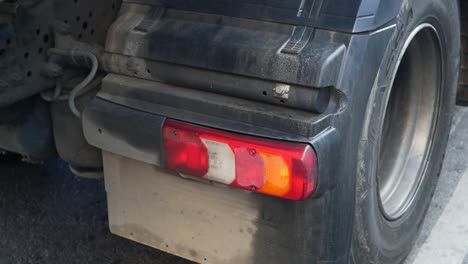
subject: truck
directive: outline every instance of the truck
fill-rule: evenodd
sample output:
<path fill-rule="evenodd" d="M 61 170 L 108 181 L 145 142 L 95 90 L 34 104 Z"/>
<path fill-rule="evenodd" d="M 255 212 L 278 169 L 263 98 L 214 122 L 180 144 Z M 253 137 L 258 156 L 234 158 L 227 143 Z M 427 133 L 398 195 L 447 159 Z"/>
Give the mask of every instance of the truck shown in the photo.
<path fill-rule="evenodd" d="M 444 184 L 439 178 L 455 105 L 468 102 L 468 42 L 468 2 L 461 0 L 82 0 L 0 0 L 0 151 L 20 154 L 25 162 L 41 162 L 60 157 L 77 177 L 103 179 L 106 187 L 110 232 L 198 263 L 401 263 L 408 254 L 419 232 L 437 183 Z"/>

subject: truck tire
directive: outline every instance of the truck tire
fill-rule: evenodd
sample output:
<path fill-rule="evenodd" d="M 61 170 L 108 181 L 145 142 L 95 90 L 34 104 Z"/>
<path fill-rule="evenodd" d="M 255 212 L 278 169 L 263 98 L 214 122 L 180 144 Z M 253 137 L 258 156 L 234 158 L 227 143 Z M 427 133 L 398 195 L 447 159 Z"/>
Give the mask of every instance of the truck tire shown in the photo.
<path fill-rule="evenodd" d="M 462 28 L 461 35 L 461 45 L 460 54 L 461 56 L 460 61 L 460 71 L 459 86 L 457 98 L 457 104 L 461 105 L 468 106 L 468 18 L 467 14 L 468 6 L 468 1 L 460 1 L 460 10 L 461 18 L 460 16 L 461 30 Z"/>
<path fill-rule="evenodd" d="M 410 0 L 404 2 L 396 22 L 395 37 L 389 45 L 380 75 L 386 85 L 375 88 L 369 98 L 366 117 L 360 144 L 356 188 L 356 205 L 350 263 L 401 263 L 408 254 L 419 232 L 437 184 L 448 138 L 457 92 L 460 40 L 459 12 L 457 1 L 425 0 Z"/>

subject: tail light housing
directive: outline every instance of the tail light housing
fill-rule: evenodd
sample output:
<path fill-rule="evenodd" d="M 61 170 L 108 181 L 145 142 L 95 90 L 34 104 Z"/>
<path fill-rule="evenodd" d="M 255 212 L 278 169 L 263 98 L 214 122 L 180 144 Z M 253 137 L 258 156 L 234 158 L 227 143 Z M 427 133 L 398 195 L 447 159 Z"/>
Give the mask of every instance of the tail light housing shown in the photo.
<path fill-rule="evenodd" d="M 167 167 L 182 174 L 198 177 L 228 185 L 234 187 L 292 200 L 303 200 L 312 194 L 315 189 L 317 174 L 317 162 L 315 153 L 309 145 L 305 144 L 285 142 L 235 134 L 226 132 L 192 125 L 172 120 L 167 120 L 163 129 L 163 135 Z"/>

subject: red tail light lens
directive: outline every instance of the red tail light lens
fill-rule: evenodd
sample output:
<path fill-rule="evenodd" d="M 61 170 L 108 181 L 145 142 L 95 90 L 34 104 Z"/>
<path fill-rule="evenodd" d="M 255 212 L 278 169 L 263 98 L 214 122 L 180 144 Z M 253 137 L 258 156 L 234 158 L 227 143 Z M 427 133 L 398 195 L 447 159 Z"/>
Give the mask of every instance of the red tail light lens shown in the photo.
<path fill-rule="evenodd" d="M 171 120 L 167 120 L 163 130 L 167 167 L 178 172 L 218 182 L 235 187 L 292 200 L 303 200 L 312 194 L 315 188 L 317 173 L 316 154 L 308 144 L 290 143 L 234 134 L 216 130 L 195 126 Z"/>
<path fill-rule="evenodd" d="M 190 174 L 194 176 L 203 177 L 208 171 L 208 152 L 206 146 L 198 136 L 187 131 L 174 129 L 169 131 L 168 130 L 164 130 L 165 150 L 166 158 L 168 167 L 181 173 Z"/>

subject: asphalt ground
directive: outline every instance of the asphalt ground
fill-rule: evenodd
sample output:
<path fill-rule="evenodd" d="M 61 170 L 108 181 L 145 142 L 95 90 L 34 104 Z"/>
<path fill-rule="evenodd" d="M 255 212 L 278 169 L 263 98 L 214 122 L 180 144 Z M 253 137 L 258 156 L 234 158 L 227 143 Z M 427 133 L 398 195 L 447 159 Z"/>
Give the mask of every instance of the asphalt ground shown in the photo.
<path fill-rule="evenodd" d="M 67 169 L 63 162 L 54 161 L 43 166 L 22 164 L 14 157 L 0 158 L 0 264 L 55 264 L 74 263 L 105 264 L 170 264 L 186 264 L 191 262 L 182 259 L 111 234 L 108 227 L 105 190 L 103 182 L 74 177 Z M 423 225 L 421 234 L 405 264 L 420 263 L 459 263 L 468 264 L 468 108 L 461 108 L 457 110 L 438 187 L 426 219 Z"/>
<path fill-rule="evenodd" d="M 414 263 L 419 264 L 439 263 L 456 264 L 461 263 L 468 264 L 468 107 L 458 107 L 452 125 L 451 132 L 444 162 L 438 185 L 424 223 L 422 229 L 421 233 L 411 253 L 407 259 L 406 264 Z"/>

